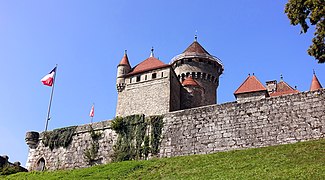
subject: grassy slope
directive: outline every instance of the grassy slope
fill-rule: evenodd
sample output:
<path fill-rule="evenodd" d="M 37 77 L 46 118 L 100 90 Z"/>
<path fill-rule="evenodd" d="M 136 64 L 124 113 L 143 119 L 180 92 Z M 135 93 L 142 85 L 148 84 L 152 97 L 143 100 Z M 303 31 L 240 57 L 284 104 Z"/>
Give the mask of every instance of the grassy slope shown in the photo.
<path fill-rule="evenodd" d="M 204 155 L 197 155 L 169 158 L 158 159 L 146 161 L 129 161 L 104 165 L 96 166 L 90 168 L 67 171 L 43 172 L 20 173 L 0 178 L 9 179 L 44 179 L 48 180 L 53 179 L 108 179 L 108 177 L 112 179 L 325 179 L 325 139 L 286 145 L 226 152 L 222 152 L 214 154 Z"/>

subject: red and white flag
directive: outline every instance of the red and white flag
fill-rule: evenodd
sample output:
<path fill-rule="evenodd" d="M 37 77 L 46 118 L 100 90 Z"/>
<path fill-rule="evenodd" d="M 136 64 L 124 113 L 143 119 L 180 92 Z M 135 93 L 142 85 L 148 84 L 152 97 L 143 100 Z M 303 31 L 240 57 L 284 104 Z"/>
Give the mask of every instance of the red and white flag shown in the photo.
<path fill-rule="evenodd" d="M 51 71 L 50 72 L 50 73 L 43 77 L 41 80 L 42 83 L 47 86 L 52 86 L 53 84 L 54 78 L 56 71 L 56 67 Z"/>
<path fill-rule="evenodd" d="M 92 105 L 91 110 L 89 114 L 90 117 L 94 117 L 94 105 Z"/>

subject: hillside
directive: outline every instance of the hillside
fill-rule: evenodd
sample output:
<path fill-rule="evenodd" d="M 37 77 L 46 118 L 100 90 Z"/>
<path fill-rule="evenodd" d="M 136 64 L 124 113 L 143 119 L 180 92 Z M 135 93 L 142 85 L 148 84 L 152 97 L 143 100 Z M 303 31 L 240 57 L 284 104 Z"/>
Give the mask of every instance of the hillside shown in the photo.
<path fill-rule="evenodd" d="M 223 152 L 206 155 L 197 155 L 169 158 L 157 159 L 146 161 L 129 161 L 104 165 L 96 166 L 90 168 L 65 171 L 20 173 L 8 176 L 0 176 L 0 179 L 44 179 L 48 180 L 53 179 L 142 179 L 325 179 L 325 139 L 298 143 L 292 144 L 252 149 Z"/>

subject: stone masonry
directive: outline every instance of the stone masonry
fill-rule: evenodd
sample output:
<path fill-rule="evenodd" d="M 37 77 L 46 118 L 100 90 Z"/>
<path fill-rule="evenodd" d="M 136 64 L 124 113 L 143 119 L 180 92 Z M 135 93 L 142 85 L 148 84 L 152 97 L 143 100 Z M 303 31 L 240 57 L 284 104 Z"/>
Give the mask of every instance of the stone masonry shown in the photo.
<path fill-rule="evenodd" d="M 188 155 L 195 154 L 206 154 L 221 151 L 260 147 L 291 143 L 315 139 L 324 138 L 325 134 L 325 89 L 320 90 L 305 92 L 289 95 L 267 98 L 255 101 L 240 103 L 236 102 L 232 102 L 219 105 L 212 105 L 166 113 L 164 116 L 164 124 L 159 157 L 167 157 Z M 89 166 L 87 162 L 83 156 L 83 152 L 90 146 L 91 139 L 89 131 L 89 125 L 83 125 L 78 127 L 71 143 L 67 148 L 60 148 L 51 150 L 43 145 L 41 141 L 29 142 L 32 140 L 27 138 L 30 148 L 26 166 L 28 170 L 36 170 L 41 160 L 43 160 L 46 168 L 50 170 L 80 168 Z M 110 121 L 105 121 L 92 124 L 94 130 L 102 134 L 99 142 L 98 159 L 96 163 L 100 164 L 110 162 L 110 155 L 113 151 L 112 148 L 117 136 L 110 128 Z"/>

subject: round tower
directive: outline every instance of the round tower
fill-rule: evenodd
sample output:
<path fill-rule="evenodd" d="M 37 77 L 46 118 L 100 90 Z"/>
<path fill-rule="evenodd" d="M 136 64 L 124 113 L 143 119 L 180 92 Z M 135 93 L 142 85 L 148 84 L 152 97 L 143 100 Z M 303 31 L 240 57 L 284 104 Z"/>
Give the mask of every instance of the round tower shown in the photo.
<path fill-rule="evenodd" d="M 124 55 L 117 67 L 117 82 L 116 80 L 117 91 L 120 92 L 125 88 L 125 78 L 124 76 L 130 72 L 131 68 L 128 58 L 126 49 Z"/>
<path fill-rule="evenodd" d="M 202 89 L 202 97 L 200 102 L 192 102 L 190 107 L 195 107 L 213 104 L 215 104 L 217 99 L 216 90 L 219 84 L 219 76 L 223 73 L 224 68 L 220 60 L 216 57 L 209 54 L 197 41 L 197 37 L 196 36 L 194 42 L 181 54 L 174 57 L 171 62 L 172 67 L 181 83 L 188 77 L 192 77 L 198 84 Z M 181 101 L 182 107 L 186 108 L 188 106 L 185 99 L 182 98 Z M 185 93 L 187 92 L 186 88 L 183 88 Z M 186 98 L 186 95 L 181 96 Z"/>

